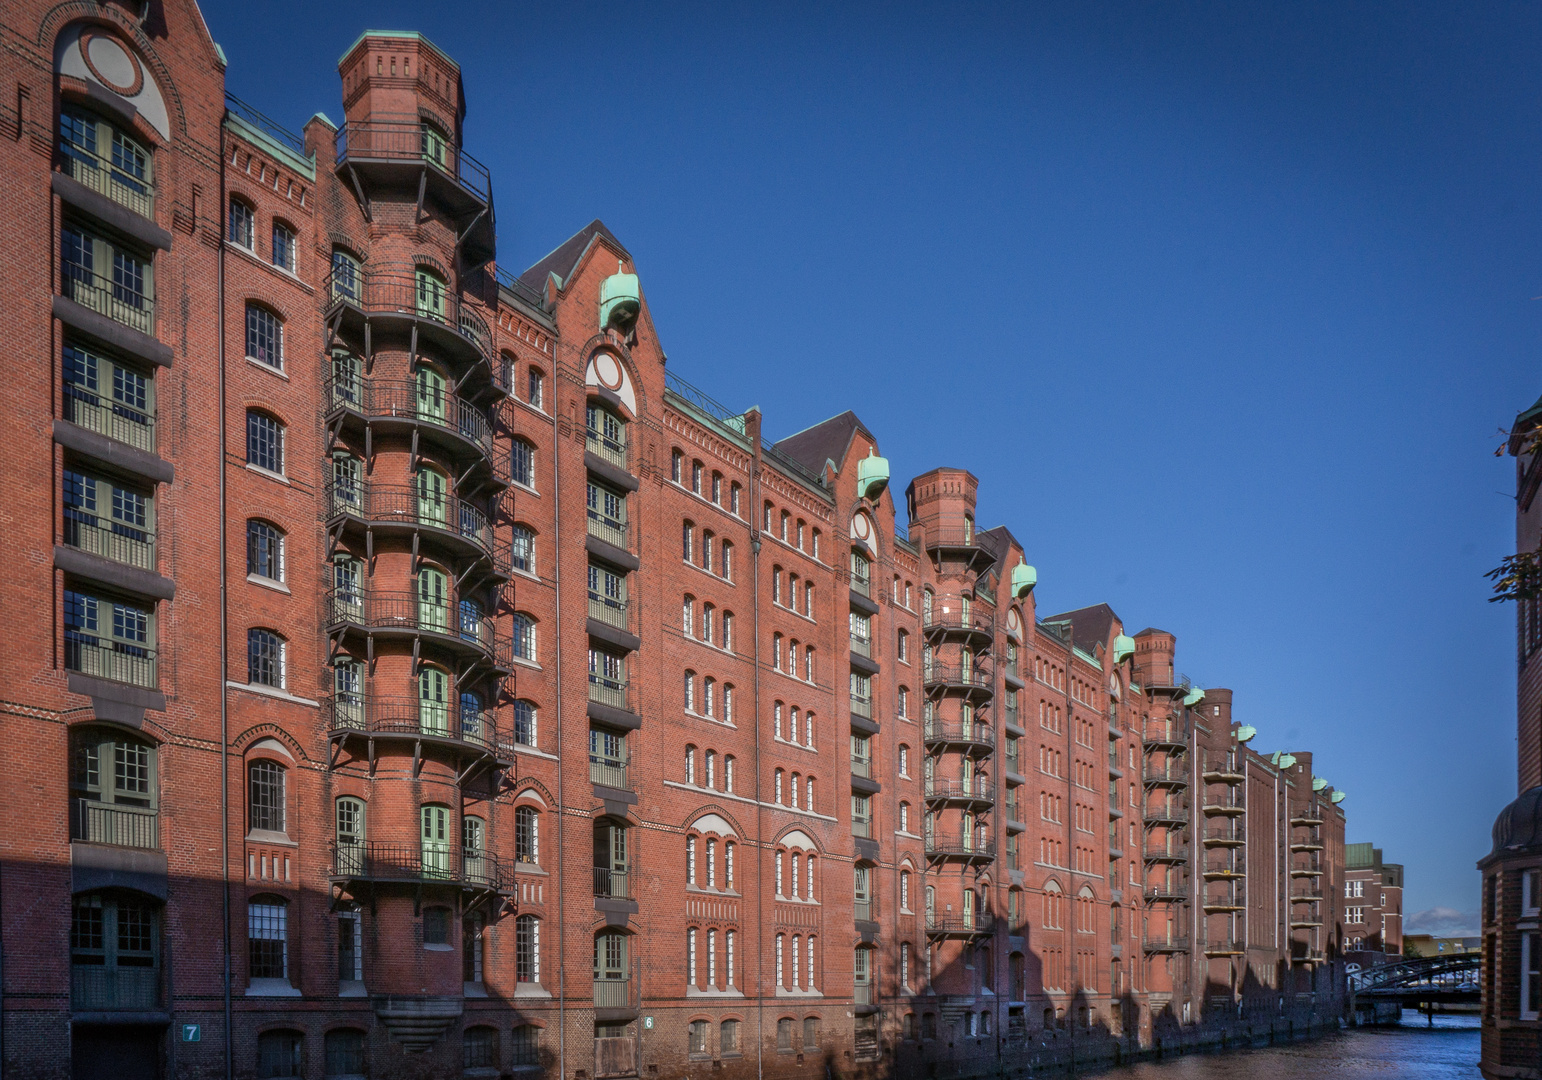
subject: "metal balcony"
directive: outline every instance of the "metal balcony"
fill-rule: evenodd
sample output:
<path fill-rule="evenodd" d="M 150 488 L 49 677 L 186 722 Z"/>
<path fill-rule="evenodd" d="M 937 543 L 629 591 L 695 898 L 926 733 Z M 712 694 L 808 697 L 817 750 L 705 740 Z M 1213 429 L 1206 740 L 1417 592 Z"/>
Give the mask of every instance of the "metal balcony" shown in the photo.
<path fill-rule="evenodd" d="M 1189 859 L 1189 849 L 1183 846 L 1171 848 L 1156 846 L 1148 846 L 1142 852 L 1143 860 L 1148 863 L 1156 863 L 1177 864 L 1186 863 Z"/>
<path fill-rule="evenodd" d="M 1247 948 L 1243 942 L 1228 940 L 1211 940 L 1205 942 L 1203 951 L 1207 957 L 1240 956 L 1245 954 Z"/>
<path fill-rule="evenodd" d="M 118 641 L 74 629 L 66 629 L 64 665 L 67 670 L 105 679 L 153 689 L 157 686 L 156 650 L 147 646 Z"/>
<path fill-rule="evenodd" d="M 63 541 L 66 545 L 109 560 L 152 572 L 157 570 L 153 532 L 133 527 L 108 517 L 99 516 L 79 508 L 66 506 L 64 510 Z"/>
<path fill-rule="evenodd" d="M 1204 834 L 1203 841 L 1206 847 L 1240 847 L 1246 844 L 1245 829 L 1234 825 L 1208 829 Z"/>
<path fill-rule="evenodd" d="M 589 507 L 586 516 L 588 534 L 624 551 L 628 549 L 628 522 L 606 516 L 598 509 Z"/>
<path fill-rule="evenodd" d="M 591 757 L 589 763 L 590 783 L 602 786 L 625 791 L 631 790 L 628 780 L 628 763 L 615 760 Z"/>
<path fill-rule="evenodd" d="M 1171 807 L 1163 805 L 1145 807 L 1143 811 L 1143 818 L 1147 825 L 1162 827 L 1166 827 L 1186 825 L 1190 819 L 1189 812 L 1184 809 Z"/>
<path fill-rule="evenodd" d="M 355 843 L 333 843 L 329 877 L 336 883 L 438 883 L 472 890 L 504 894 L 513 892 L 512 875 L 496 856 L 480 849 L 465 849 L 457 845 L 403 844 L 375 841 L 362 841 Z"/>
<path fill-rule="evenodd" d="M 853 919 L 857 922 L 877 922 L 879 915 L 877 899 L 869 898 L 856 898 L 853 902 Z"/>
<path fill-rule="evenodd" d="M 384 431 L 419 432 L 425 440 L 437 444 L 457 456 L 474 456 L 486 464 L 492 479 L 506 485 L 509 481 L 509 454 L 495 443 L 493 428 L 484 411 L 452 389 L 432 386 L 413 380 L 394 380 L 360 376 L 329 378 L 324 390 L 328 421 L 333 423 L 351 414 Z"/>
<path fill-rule="evenodd" d="M 628 691 L 628 683 L 590 672 L 588 678 L 588 700 L 612 708 L 625 711 L 632 711 Z"/>
<path fill-rule="evenodd" d="M 934 601 L 932 614 L 924 620 L 923 633 L 931 640 L 958 640 L 966 642 L 987 643 L 994 639 L 994 627 L 992 618 L 978 612 L 971 612 L 967 617 L 960 611 L 942 611 L 940 605 Z"/>
<path fill-rule="evenodd" d="M 121 279 L 112 279 L 96 274 L 92 268 L 78 263 L 65 261 L 61 265 L 60 291 L 62 296 L 147 336 L 155 335 L 155 301 L 131 282 L 126 275 Z"/>
<path fill-rule="evenodd" d="M 1303 904 L 1318 903 L 1322 902 L 1324 898 L 1321 894 L 1321 889 L 1309 891 L 1292 891 L 1290 895 L 1290 902 L 1293 904 Z"/>
<path fill-rule="evenodd" d="M 159 849 L 158 813 L 155 809 L 105 803 L 83 798 L 71 799 L 70 839 L 74 841 L 146 849 Z"/>
<path fill-rule="evenodd" d="M 1186 902 L 1190 895 L 1189 886 L 1185 883 L 1160 883 L 1153 885 L 1147 885 L 1142 892 L 1147 903 L 1177 903 Z"/>
<path fill-rule="evenodd" d="M 1221 800 L 1212 800 L 1208 798 L 1202 803 L 1202 812 L 1207 816 L 1238 816 L 1246 813 L 1246 805 L 1242 800 L 1229 797 Z"/>
<path fill-rule="evenodd" d="M 994 561 L 993 557 L 978 544 L 979 531 L 974 528 L 934 526 L 924 531 L 924 547 L 930 553 L 939 557 L 964 558 L 971 567 L 977 563 L 989 564 Z M 917 528 L 912 525 L 911 534 L 913 539 Z"/>
<path fill-rule="evenodd" d="M 994 918 L 991 912 L 978 912 L 978 913 L 958 915 L 938 915 L 934 913 L 928 913 L 925 918 L 925 930 L 928 935 L 934 937 L 968 937 L 991 934 L 994 929 Z"/>
<path fill-rule="evenodd" d="M 1244 911 L 1246 907 L 1243 883 L 1238 881 L 1234 881 L 1229 884 L 1229 889 L 1220 896 L 1204 895 L 1202 907 L 1206 914 L 1231 913 Z"/>
<path fill-rule="evenodd" d="M 1182 731 L 1180 727 L 1163 724 L 1150 723 L 1145 725 L 1142 735 L 1144 747 L 1148 750 L 1159 750 L 1171 753 L 1181 752 L 1187 749 L 1188 735 Z"/>
<path fill-rule="evenodd" d="M 496 537 L 485 513 L 474 504 L 449 494 L 421 494 L 416 486 L 363 482 L 356 484 L 329 482 L 323 494 L 322 511 L 329 528 L 342 529 L 355 522 L 371 530 L 417 532 L 425 539 L 442 544 L 463 557 L 488 559 L 495 574 L 506 576 L 512 560 L 511 546 L 507 540 Z"/>
<path fill-rule="evenodd" d="M 1245 872 L 1237 867 L 1230 859 L 1220 861 L 1212 861 L 1205 864 L 1202 873 L 1206 880 L 1223 881 L 1242 879 L 1246 876 Z"/>
<path fill-rule="evenodd" d="M 977 694 L 988 694 L 992 692 L 994 684 L 993 677 L 989 672 L 976 669 L 967 669 L 959 665 L 948 665 L 934 663 L 923 668 L 923 683 L 928 689 L 945 690 L 965 690 Z"/>
<path fill-rule="evenodd" d="M 157 1012 L 162 1007 L 159 966 L 132 967 L 126 966 L 113 967 L 71 964 L 71 1008 L 83 1012 Z"/>
<path fill-rule="evenodd" d="M 1312 833 L 1304 837 L 1294 838 L 1289 842 L 1289 849 L 1293 852 L 1310 852 L 1323 850 L 1324 845 L 1320 837 Z"/>
<path fill-rule="evenodd" d="M 627 445 L 624 441 L 615 440 L 592 428 L 586 428 L 586 450 L 594 454 L 601 459 L 625 471 L 630 471 Z"/>
<path fill-rule="evenodd" d="M 595 1009 L 626 1009 L 632 1006 L 630 991 L 630 980 L 626 978 L 615 978 L 611 979 L 595 979 L 593 983 L 593 1003 Z"/>
<path fill-rule="evenodd" d="M 1170 768 L 1160 765 L 1147 767 L 1142 774 L 1143 784 L 1147 787 L 1166 787 L 1175 789 L 1187 787 L 1190 783 L 1186 770 L 1179 768 Z M 1117 768 L 1111 763 L 1111 767 Z"/>
<path fill-rule="evenodd" d="M 609 597 L 591 590 L 588 594 L 588 618 L 622 630 L 629 630 L 628 619 L 628 601 Z"/>
<path fill-rule="evenodd" d="M 1186 953 L 1190 951 L 1189 939 L 1185 937 L 1168 937 L 1164 938 L 1147 938 L 1143 940 L 1143 951 L 1149 954 L 1178 953 Z"/>
<path fill-rule="evenodd" d="M 372 742 L 379 740 L 403 740 L 425 745 L 440 745 L 460 751 L 468 751 L 502 762 L 511 760 L 499 741 L 496 721 L 489 712 L 467 709 L 448 702 L 437 703 L 424 701 L 419 697 L 377 697 L 360 694 L 336 694 L 322 700 L 322 714 L 328 724 L 329 738 L 342 743 L 357 737 Z"/>
<path fill-rule="evenodd" d="M 1202 777 L 1206 783 L 1220 783 L 1230 785 L 1239 785 L 1245 781 L 1245 776 L 1241 769 L 1233 763 L 1228 762 L 1214 763 L 1206 762 L 1202 769 Z"/>
<path fill-rule="evenodd" d="M 1323 822 L 1321 811 L 1316 807 L 1311 807 L 1307 809 L 1295 811 L 1291 814 L 1290 823 L 1293 827 L 1314 827 L 1321 826 Z"/>
<path fill-rule="evenodd" d="M 958 859 L 971 862 L 978 861 L 989 861 L 995 858 L 995 842 L 964 834 L 954 834 L 946 836 L 930 835 L 925 837 L 924 844 L 926 855 L 933 858 Z"/>
<path fill-rule="evenodd" d="M 63 419 L 79 426 L 149 453 L 156 453 L 155 415 L 100 394 L 79 383 L 65 381 L 62 385 L 63 399 Z"/>
<path fill-rule="evenodd" d="M 87 188 L 104 196 L 150 221 L 155 221 L 155 189 L 139 178 L 114 165 L 112 161 L 75 142 L 62 139 L 59 144 L 61 171 Z"/>
<path fill-rule="evenodd" d="M 327 321 L 349 337 L 361 337 L 366 323 L 376 323 L 408 333 L 416 329 L 420 349 L 425 345 L 450 360 L 486 367 L 489 383 L 497 385 L 492 335 L 482 315 L 445 284 L 421 282 L 411 267 L 370 272 L 351 267 L 332 270 L 323 281 Z"/>
<path fill-rule="evenodd" d="M 474 612 L 462 609 L 452 596 L 443 603 L 426 602 L 415 592 L 333 588 L 326 593 L 324 610 L 325 628 L 328 632 L 360 630 L 375 638 L 418 637 L 473 660 L 486 660 L 501 671 L 512 668 L 512 644 L 496 631 L 492 617 L 479 609 Z"/>
<path fill-rule="evenodd" d="M 936 802 L 978 804 L 993 804 L 995 800 L 995 787 L 990 781 L 978 780 L 927 778 L 925 782 L 925 799 Z"/>
<path fill-rule="evenodd" d="M 335 135 L 336 162 L 340 169 L 351 164 L 356 168 L 380 162 L 405 162 L 417 169 L 426 166 L 452 180 L 469 198 L 484 206 L 491 200 L 490 176 L 488 168 L 464 150 L 446 143 L 438 154 L 428 147 L 422 123 L 410 121 L 357 121 L 344 123 Z"/>
<path fill-rule="evenodd" d="M 995 744 L 995 733 L 988 725 L 978 721 L 968 724 L 961 722 L 949 722 L 934 720 L 924 723 L 923 738 L 925 743 L 932 746 L 958 746 L 991 749 Z"/>
<path fill-rule="evenodd" d="M 633 899 L 632 888 L 632 875 L 629 867 L 603 867 L 595 866 L 593 870 L 594 896 L 599 898 L 620 899 Z"/>

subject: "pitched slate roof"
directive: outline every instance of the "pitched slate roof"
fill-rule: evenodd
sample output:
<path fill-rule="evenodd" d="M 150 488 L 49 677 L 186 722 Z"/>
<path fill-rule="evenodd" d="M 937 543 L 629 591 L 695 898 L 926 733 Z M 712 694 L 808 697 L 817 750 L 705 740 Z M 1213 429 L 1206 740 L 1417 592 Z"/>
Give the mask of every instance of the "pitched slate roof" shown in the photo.
<path fill-rule="evenodd" d="M 848 410 L 842 413 L 796 433 L 773 444 L 775 448 L 815 474 L 820 474 L 826 461 L 831 460 L 839 465 L 845 458 L 855 434 L 859 431 L 876 444 L 875 438 L 853 411 Z"/>
<path fill-rule="evenodd" d="M 1073 644 L 1087 654 L 1096 656 L 1095 647 L 1102 647 L 1106 649 L 1112 633 L 1112 628 L 1118 617 L 1109 605 L 1103 603 L 1060 614 L 1040 617 L 1040 622 L 1070 622 Z"/>
<path fill-rule="evenodd" d="M 563 287 L 583 254 L 597 237 L 602 237 L 625 254 L 626 249 L 599 219 L 595 219 L 519 276 L 521 283 L 543 292 L 549 274 L 556 274 Z"/>

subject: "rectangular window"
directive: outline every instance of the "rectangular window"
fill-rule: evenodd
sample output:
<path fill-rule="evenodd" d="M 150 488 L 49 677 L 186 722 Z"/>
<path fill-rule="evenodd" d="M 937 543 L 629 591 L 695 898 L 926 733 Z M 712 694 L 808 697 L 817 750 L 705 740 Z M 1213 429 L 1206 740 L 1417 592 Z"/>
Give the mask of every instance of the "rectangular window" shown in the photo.
<path fill-rule="evenodd" d="M 1539 914 L 1539 907 L 1542 907 L 1542 891 L 1538 891 L 1542 884 L 1542 870 L 1530 869 L 1521 872 L 1521 914 L 1525 917 L 1535 916 Z"/>
<path fill-rule="evenodd" d="M 285 832 L 285 780 L 284 769 L 275 762 L 264 760 L 253 761 L 249 770 L 249 828 L 254 831 Z"/>
<path fill-rule="evenodd" d="M 247 464 L 278 474 L 283 474 L 283 429 L 276 419 L 266 414 L 250 409 L 247 414 Z"/>
<path fill-rule="evenodd" d="M 512 444 L 510 453 L 511 477 L 515 482 L 529 488 L 534 488 L 534 451 L 530 444 L 519 439 L 515 439 Z"/>
<path fill-rule="evenodd" d="M 256 304 L 248 303 L 246 307 L 246 357 L 278 370 L 283 371 L 282 340 L 282 327 L 276 315 L 267 309 Z"/>
<path fill-rule="evenodd" d="M 294 232 L 275 221 L 272 232 L 272 264 L 293 274 L 296 267 L 296 242 Z"/>
<path fill-rule="evenodd" d="M 65 665 L 67 669 L 112 680 L 150 687 L 156 686 L 153 614 L 151 610 L 66 588 L 65 593 Z"/>
<path fill-rule="evenodd" d="M 227 239 L 232 243 L 250 250 L 255 247 L 255 217 L 251 208 L 245 203 L 237 199 L 231 199 L 229 208 Z"/>
<path fill-rule="evenodd" d="M 1542 933 L 1532 931 L 1521 934 L 1520 1018 L 1524 1020 L 1537 1020 L 1542 1002 Z"/>
<path fill-rule="evenodd" d="M 64 542 L 68 545 L 113 560 L 148 570 L 155 570 L 153 502 L 150 496 L 111 480 L 67 469 L 63 473 Z"/>
<path fill-rule="evenodd" d="M 249 906 L 248 938 L 249 942 L 249 979 L 287 979 L 287 906 L 281 902 L 251 902 Z"/>
<path fill-rule="evenodd" d="M 153 380 L 136 369 L 117 362 L 104 355 L 74 344 L 65 344 L 62 354 L 64 420 L 146 451 L 155 451 Z"/>

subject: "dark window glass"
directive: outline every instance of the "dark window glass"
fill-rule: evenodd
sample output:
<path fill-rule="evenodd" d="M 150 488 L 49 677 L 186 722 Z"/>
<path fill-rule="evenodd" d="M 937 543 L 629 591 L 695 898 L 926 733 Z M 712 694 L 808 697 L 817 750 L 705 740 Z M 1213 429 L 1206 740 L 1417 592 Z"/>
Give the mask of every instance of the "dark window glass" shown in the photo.
<path fill-rule="evenodd" d="M 285 832 L 285 782 L 284 769 L 275 762 L 262 760 L 253 762 L 249 768 L 250 790 L 250 829 L 276 832 Z"/>
<path fill-rule="evenodd" d="M 423 915 L 423 939 L 425 945 L 446 945 L 450 943 L 450 909 L 441 907 L 425 908 Z"/>
<path fill-rule="evenodd" d="M 247 573 L 277 581 L 282 580 L 283 572 L 281 553 L 282 535 L 275 527 L 266 522 L 254 519 L 248 522 L 247 536 L 248 542 Z"/>
<path fill-rule="evenodd" d="M 284 687 L 284 671 L 283 640 L 270 630 L 254 628 L 248 631 L 249 683 L 279 688 Z"/>
<path fill-rule="evenodd" d="M 331 1077 L 361 1075 L 365 1074 L 364 1053 L 364 1032 L 353 1029 L 342 1029 L 327 1032 L 325 1038 L 325 1076 Z"/>
<path fill-rule="evenodd" d="M 280 322 L 272 312 L 255 304 L 248 303 L 246 307 L 246 356 L 277 369 L 282 369 L 282 330 Z"/>
<path fill-rule="evenodd" d="M 465 1069 L 480 1068 L 494 1068 L 498 1066 L 498 1031 L 490 1027 L 473 1027 L 465 1031 L 463 1038 L 464 1064 Z"/>
<path fill-rule="evenodd" d="M 247 463 L 274 473 L 283 473 L 283 428 L 273 417 L 251 409 L 247 414 Z"/>

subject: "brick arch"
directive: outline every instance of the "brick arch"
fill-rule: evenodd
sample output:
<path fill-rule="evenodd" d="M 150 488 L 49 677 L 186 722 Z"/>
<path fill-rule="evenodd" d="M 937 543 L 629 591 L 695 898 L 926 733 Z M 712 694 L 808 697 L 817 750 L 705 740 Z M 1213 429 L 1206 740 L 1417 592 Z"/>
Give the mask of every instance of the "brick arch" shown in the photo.
<path fill-rule="evenodd" d="M 579 383 L 583 386 L 583 374 L 595 352 L 610 351 L 622 365 L 629 379 L 636 399 L 639 417 L 650 415 L 647 392 L 641 381 L 639 368 L 627 346 L 615 335 L 602 331 L 592 336 L 577 349 L 577 354 L 580 358 Z"/>
<path fill-rule="evenodd" d="M 299 741 L 278 725 L 270 722 L 263 722 L 249 728 L 231 739 L 230 746 L 243 757 L 252 744 L 265 737 L 271 737 L 284 744 L 290 751 L 297 765 L 313 763 Z"/>
<path fill-rule="evenodd" d="M 186 111 L 181 96 L 170 70 L 160 58 L 151 41 L 139 24 L 112 6 L 98 4 L 90 0 L 68 0 L 49 11 L 39 22 L 39 34 L 34 44 L 49 56 L 52 65 L 58 37 L 68 25 L 78 22 L 97 25 L 112 29 L 130 42 L 138 53 L 140 61 L 152 70 L 167 106 L 168 116 L 175 132 L 183 138 L 187 137 Z M 204 31 L 210 68 L 219 64 L 212 39 Z M 156 132 L 153 140 L 158 147 L 164 145 Z"/>
<path fill-rule="evenodd" d="M 704 803 L 695 808 L 686 815 L 679 827 L 682 835 L 692 832 L 694 823 L 705 814 L 716 814 L 726 820 L 734 828 L 736 835 L 735 840 L 745 842 L 748 835 L 742 823 L 731 810 L 717 803 Z"/>
<path fill-rule="evenodd" d="M 513 780 L 508 789 L 508 797 L 510 801 L 518 799 L 525 790 L 533 790 L 546 802 L 549 809 L 555 810 L 558 805 L 556 798 L 550 790 L 540 781 L 531 777 L 526 777 Z"/>

